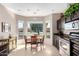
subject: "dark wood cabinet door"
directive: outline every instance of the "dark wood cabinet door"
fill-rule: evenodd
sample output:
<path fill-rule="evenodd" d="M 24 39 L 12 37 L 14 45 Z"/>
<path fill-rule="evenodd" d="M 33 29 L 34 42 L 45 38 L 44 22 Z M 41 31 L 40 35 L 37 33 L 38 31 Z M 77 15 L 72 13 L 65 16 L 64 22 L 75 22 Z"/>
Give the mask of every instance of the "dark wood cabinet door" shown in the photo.
<path fill-rule="evenodd" d="M 65 19 L 63 16 L 61 19 L 57 20 L 57 30 L 61 30 L 60 31 L 64 29 Z"/>
<path fill-rule="evenodd" d="M 64 16 L 61 20 L 61 31 L 64 30 L 65 19 Z"/>
<path fill-rule="evenodd" d="M 61 30 L 61 19 L 60 19 L 58 20 L 57 21 L 57 30 Z"/>
<path fill-rule="evenodd" d="M 77 20 L 79 19 L 79 11 L 78 11 L 74 13 L 71 18 L 72 18 L 72 21 Z"/>
<path fill-rule="evenodd" d="M 71 18 L 72 20 L 71 16 L 66 18 L 65 19 L 65 23 L 71 22 L 72 21 Z"/>
<path fill-rule="evenodd" d="M 53 44 L 59 51 L 59 39 L 58 35 L 54 35 Z"/>

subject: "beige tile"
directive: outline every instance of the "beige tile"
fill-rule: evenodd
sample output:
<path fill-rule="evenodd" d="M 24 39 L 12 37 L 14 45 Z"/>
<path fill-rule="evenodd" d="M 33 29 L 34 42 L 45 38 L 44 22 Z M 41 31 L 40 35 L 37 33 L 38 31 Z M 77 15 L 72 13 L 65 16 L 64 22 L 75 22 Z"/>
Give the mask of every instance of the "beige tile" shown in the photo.
<path fill-rule="evenodd" d="M 10 53 L 8 56 L 58 56 L 59 55 L 58 50 L 53 46 L 48 45 L 50 44 L 44 44 L 44 47 L 43 45 L 39 45 L 36 51 L 36 49 L 32 49 L 31 51 L 31 47 L 29 43 L 26 50 L 25 49 L 24 41 L 23 40 L 19 40 L 21 41 L 18 41 L 17 48 L 11 52 Z"/>

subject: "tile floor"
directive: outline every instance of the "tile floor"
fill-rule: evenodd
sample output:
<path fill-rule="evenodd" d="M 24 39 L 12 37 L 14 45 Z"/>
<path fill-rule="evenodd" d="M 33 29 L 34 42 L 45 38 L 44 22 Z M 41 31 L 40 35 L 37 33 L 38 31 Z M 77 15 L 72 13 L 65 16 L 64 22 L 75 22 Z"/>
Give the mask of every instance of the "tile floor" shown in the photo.
<path fill-rule="evenodd" d="M 18 44 L 16 49 L 11 52 L 10 53 L 8 56 L 58 56 L 59 55 L 58 50 L 53 46 L 49 46 L 51 45 L 44 44 L 44 47 L 43 45 L 39 45 L 37 49 L 36 51 L 36 49 L 32 49 L 32 51 L 30 45 L 28 45 L 26 50 L 25 51 L 25 46 L 23 42 L 22 44 Z"/>

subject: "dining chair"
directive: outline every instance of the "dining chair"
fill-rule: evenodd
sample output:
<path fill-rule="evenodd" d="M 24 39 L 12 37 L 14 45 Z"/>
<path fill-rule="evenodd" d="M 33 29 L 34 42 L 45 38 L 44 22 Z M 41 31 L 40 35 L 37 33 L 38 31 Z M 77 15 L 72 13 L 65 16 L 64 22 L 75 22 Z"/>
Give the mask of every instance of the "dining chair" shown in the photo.
<path fill-rule="evenodd" d="M 40 38 L 40 44 L 44 45 L 44 38 L 45 40 L 44 36 L 44 34 L 41 40 Z"/>
<path fill-rule="evenodd" d="M 40 47 L 42 51 L 44 48 L 44 40 L 45 38 L 43 34 L 42 36 L 38 36 L 40 37 L 38 43 L 39 45 L 40 43 Z"/>
<path fill-rule="evenodd" d="M 27 38 L 27 36 L 24 36 L 25 44 L 25 49 L 27 49 L 27 44 L 30 44 L 31 43 L 30 39 Z"/>
<path fill-rule="evenodd" d="M 38 36 L 33 35 L 35 36 L 31 36 L 31 51 L 32 49 L 32 48 L 36 48 L 36 50 L 38 46 L 37 37 Z M 33 47 L 34 46 L 36 47 Z"/>

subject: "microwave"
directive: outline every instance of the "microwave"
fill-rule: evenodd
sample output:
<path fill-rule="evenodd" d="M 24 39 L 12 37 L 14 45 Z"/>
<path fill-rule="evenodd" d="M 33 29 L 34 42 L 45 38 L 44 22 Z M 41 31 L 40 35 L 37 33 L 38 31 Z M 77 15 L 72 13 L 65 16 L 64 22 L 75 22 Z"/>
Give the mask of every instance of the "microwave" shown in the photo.
<path fill-rule="evenodd" d="M 64 24 L 64 29 L 79 29 L 79 20 L 75 20 L 77 21 L 74 21 L 67 23 Z"/>

